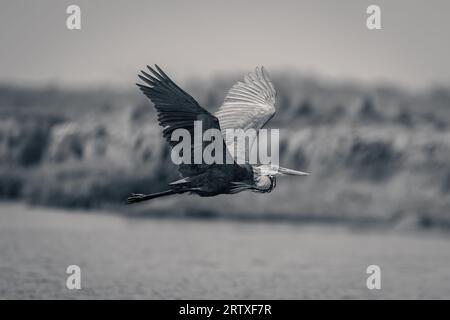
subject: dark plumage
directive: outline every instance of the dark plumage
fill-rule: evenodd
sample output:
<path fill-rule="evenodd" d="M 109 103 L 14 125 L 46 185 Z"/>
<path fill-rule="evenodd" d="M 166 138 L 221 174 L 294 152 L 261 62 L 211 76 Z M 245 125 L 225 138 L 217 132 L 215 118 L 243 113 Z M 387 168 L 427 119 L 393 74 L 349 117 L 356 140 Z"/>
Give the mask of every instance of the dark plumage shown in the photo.
<path fill-rule="evenodd" d="M 246 127 L 254 121 L 253 127 L 261 128 L 274 114 L 275 92 L 267 74 L 261 69 L 257 68 L 256 72 L 248 75 L 245 83 L 239 82 L 230 91 L 224 104 L 218 112 L 218 118 L 203 108 L 188 94 L 173 82 L 156 64 L 154 68 L 147 66 L 149 72 L 141 71 L 140 78 L 145 84 L 137 84 L 142 92 L 153 102 L 158 114 L 158 122 L 163 128 L 163 135 L 172 148 L 177 142 L 171 141 L 172 132 L 177 129 L 185 129 L 194 137 L 194 121 L 202 121 L 202 134 L 209 129 L 223 129 L 220 124 L 225 122 L 227 127 L 236 122 L 236 116 L 241 116 Z M 228 150 L 226 141 L 221 139 L 223 151 L 223 164 L 215 163 L 181 164 L 177 167 L 183 179 L 169 183 L 169 190 L 149 195 L 139 194 L 133 194 L 127 199 L 127 203 L 134 203 L 172 194 L 193 193 L 203 196 L 214 196 L 220 194 L 230 194 L 248 190 L 258 192 L 269 192 L 275 187 L 276 181 L 274 175 L 282 171 L 270 171 L 270 165 L 263 174 L 260 166 L 252 166 L 247 163 L 238 165 Z M 194 154 L 194 139 L 191 139 L 191 154 Z M 243 113 L 239 106 L 244 106 L 248 112 Z M 242 118 L 245 114 L 249 115 L 248 119 Z M 203 142 L 203 149 L 209 142 Z M 236 129 L 243 126 L 237 124 Z M 295 174 L 304 174 L 300 171 Z"/>

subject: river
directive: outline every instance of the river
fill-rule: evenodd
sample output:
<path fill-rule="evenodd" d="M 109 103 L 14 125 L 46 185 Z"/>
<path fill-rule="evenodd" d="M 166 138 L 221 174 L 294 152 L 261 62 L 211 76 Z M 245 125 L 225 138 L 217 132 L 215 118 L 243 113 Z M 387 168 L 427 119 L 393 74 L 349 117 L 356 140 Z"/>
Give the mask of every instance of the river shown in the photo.
<path fill-rule="evenodd" d="M 133 218 L 111 214 L 28 207 L 21 204 L 0 204 L 0 299 L 251 299 L 411 299 L 450 298 L 450 236 L 433 232 L 352 228 L 336 225 L 290 225 L 286 223 L 230 222 L 218 220 L 204 221 L 198 220 Z M 81 290 L 66 289 L 66 267 L 73 264 L 81 267 Z M 366 286 L 366 267 L 373 264 L 381 268 L 381 290 L 369 290 Z"/>

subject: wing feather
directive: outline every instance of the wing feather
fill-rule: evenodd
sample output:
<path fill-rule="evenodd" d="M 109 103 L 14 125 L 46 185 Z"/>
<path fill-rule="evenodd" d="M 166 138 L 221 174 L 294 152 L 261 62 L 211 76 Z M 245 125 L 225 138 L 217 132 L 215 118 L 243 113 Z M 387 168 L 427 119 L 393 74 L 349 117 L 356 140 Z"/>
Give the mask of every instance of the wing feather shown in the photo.
<path fill-rule="evenodd" d="M 275 113 L 276 92 L 268 74 L 263 67 L 257 67 L 254 72 L 249 73 L 244 76 L 244 81 L 237 82 L 229 91 L 222 105 L 215 114 L 219 121 L 223 136 L 228 149 L 232 156 L 240 163 L 242 163 L 248 160 L 248 155 L 254 143 L 254 139 L 250 141 L 246 150 L 241 149 L 235 150 L 235 144 L 234 137 L 227 137 L 226 132 L 227 129 L 241 129 L 245 131 L 252 129 L 259 130 L 272 118 Z"/>
<path fill-rule="evenodd" d="M 147 66 L 149 72 L 143 71 L 137 76 L 146 84 L 137 84 L 141 91 L 153 102 L 158 114 L 158 121 L 163 130 L 163 135 L 172 148 L 177 142 L 171 141 L 171 137 L 174 130 L 179 129 L 185 129 L 189 131 L 192 138 L 194 133 L 194 121 L 202 121 L 202 126 L 203 132 L 212 128 L 220 130 L 220 125 L 217 118 L 199 105 L 196 100 L 177 85 L 155 64 L 155 68 Z M 179 170 L 183 177 L 201 173 L 208 169 L 209 165 L 203 163 L 201 164 L 183 164 L 179 165 Z M 191 139 L 192 156 L 194 153 L 194 149 L 193 139 Z M 230 157 L 225 152 L 224 157 Z M 225 163 L 227 158 L 224 158 Z"/>

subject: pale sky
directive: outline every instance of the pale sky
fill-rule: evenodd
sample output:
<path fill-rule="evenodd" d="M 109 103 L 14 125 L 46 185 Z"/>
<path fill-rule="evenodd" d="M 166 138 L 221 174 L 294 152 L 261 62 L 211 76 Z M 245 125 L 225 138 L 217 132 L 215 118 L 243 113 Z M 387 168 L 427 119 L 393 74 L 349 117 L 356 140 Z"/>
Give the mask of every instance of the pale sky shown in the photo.
<path fill-rule="evenodd" d="M 316 73 L 325 77 L 372 82 L 388 81 L 411 87 L 424 87 L 434 84 L 450 85 L 450 0 L 427 0 L 367 0 L 249 1 L 179 0 L 175 1 L 91 0 L 0 0 L 0 83 L 32 85 L 90 86 L 103 85 L 134 86 L 137 72 L 145 65 L 157 63 L 178 80 L 185 81 L 191 77 L 204 77 L 223 72 L 250 71 L 257 65 L 265 65 L 270 71 L 288 69 L 309 74 Z M 82 30 L 72 32 L 66 28 L 66 7 L 74 3 L 81 7 Z M 366 9 L 369 4 L 378 4 L 381 8 L 382 30 L 369 31 L 366 27 Z"/>

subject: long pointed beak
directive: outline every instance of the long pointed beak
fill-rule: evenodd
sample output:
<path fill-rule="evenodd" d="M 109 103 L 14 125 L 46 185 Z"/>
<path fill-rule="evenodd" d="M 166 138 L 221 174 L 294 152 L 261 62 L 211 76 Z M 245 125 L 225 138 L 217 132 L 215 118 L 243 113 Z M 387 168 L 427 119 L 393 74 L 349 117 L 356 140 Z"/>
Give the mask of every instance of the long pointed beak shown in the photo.
<path fill-rule="evenodd" d="M 286 175 L 290 175 L 305 176 L 309 175 L 309 173 L 298 171 L 282 167 L 279 167 L 278 170 L 279 173 Z"/>

